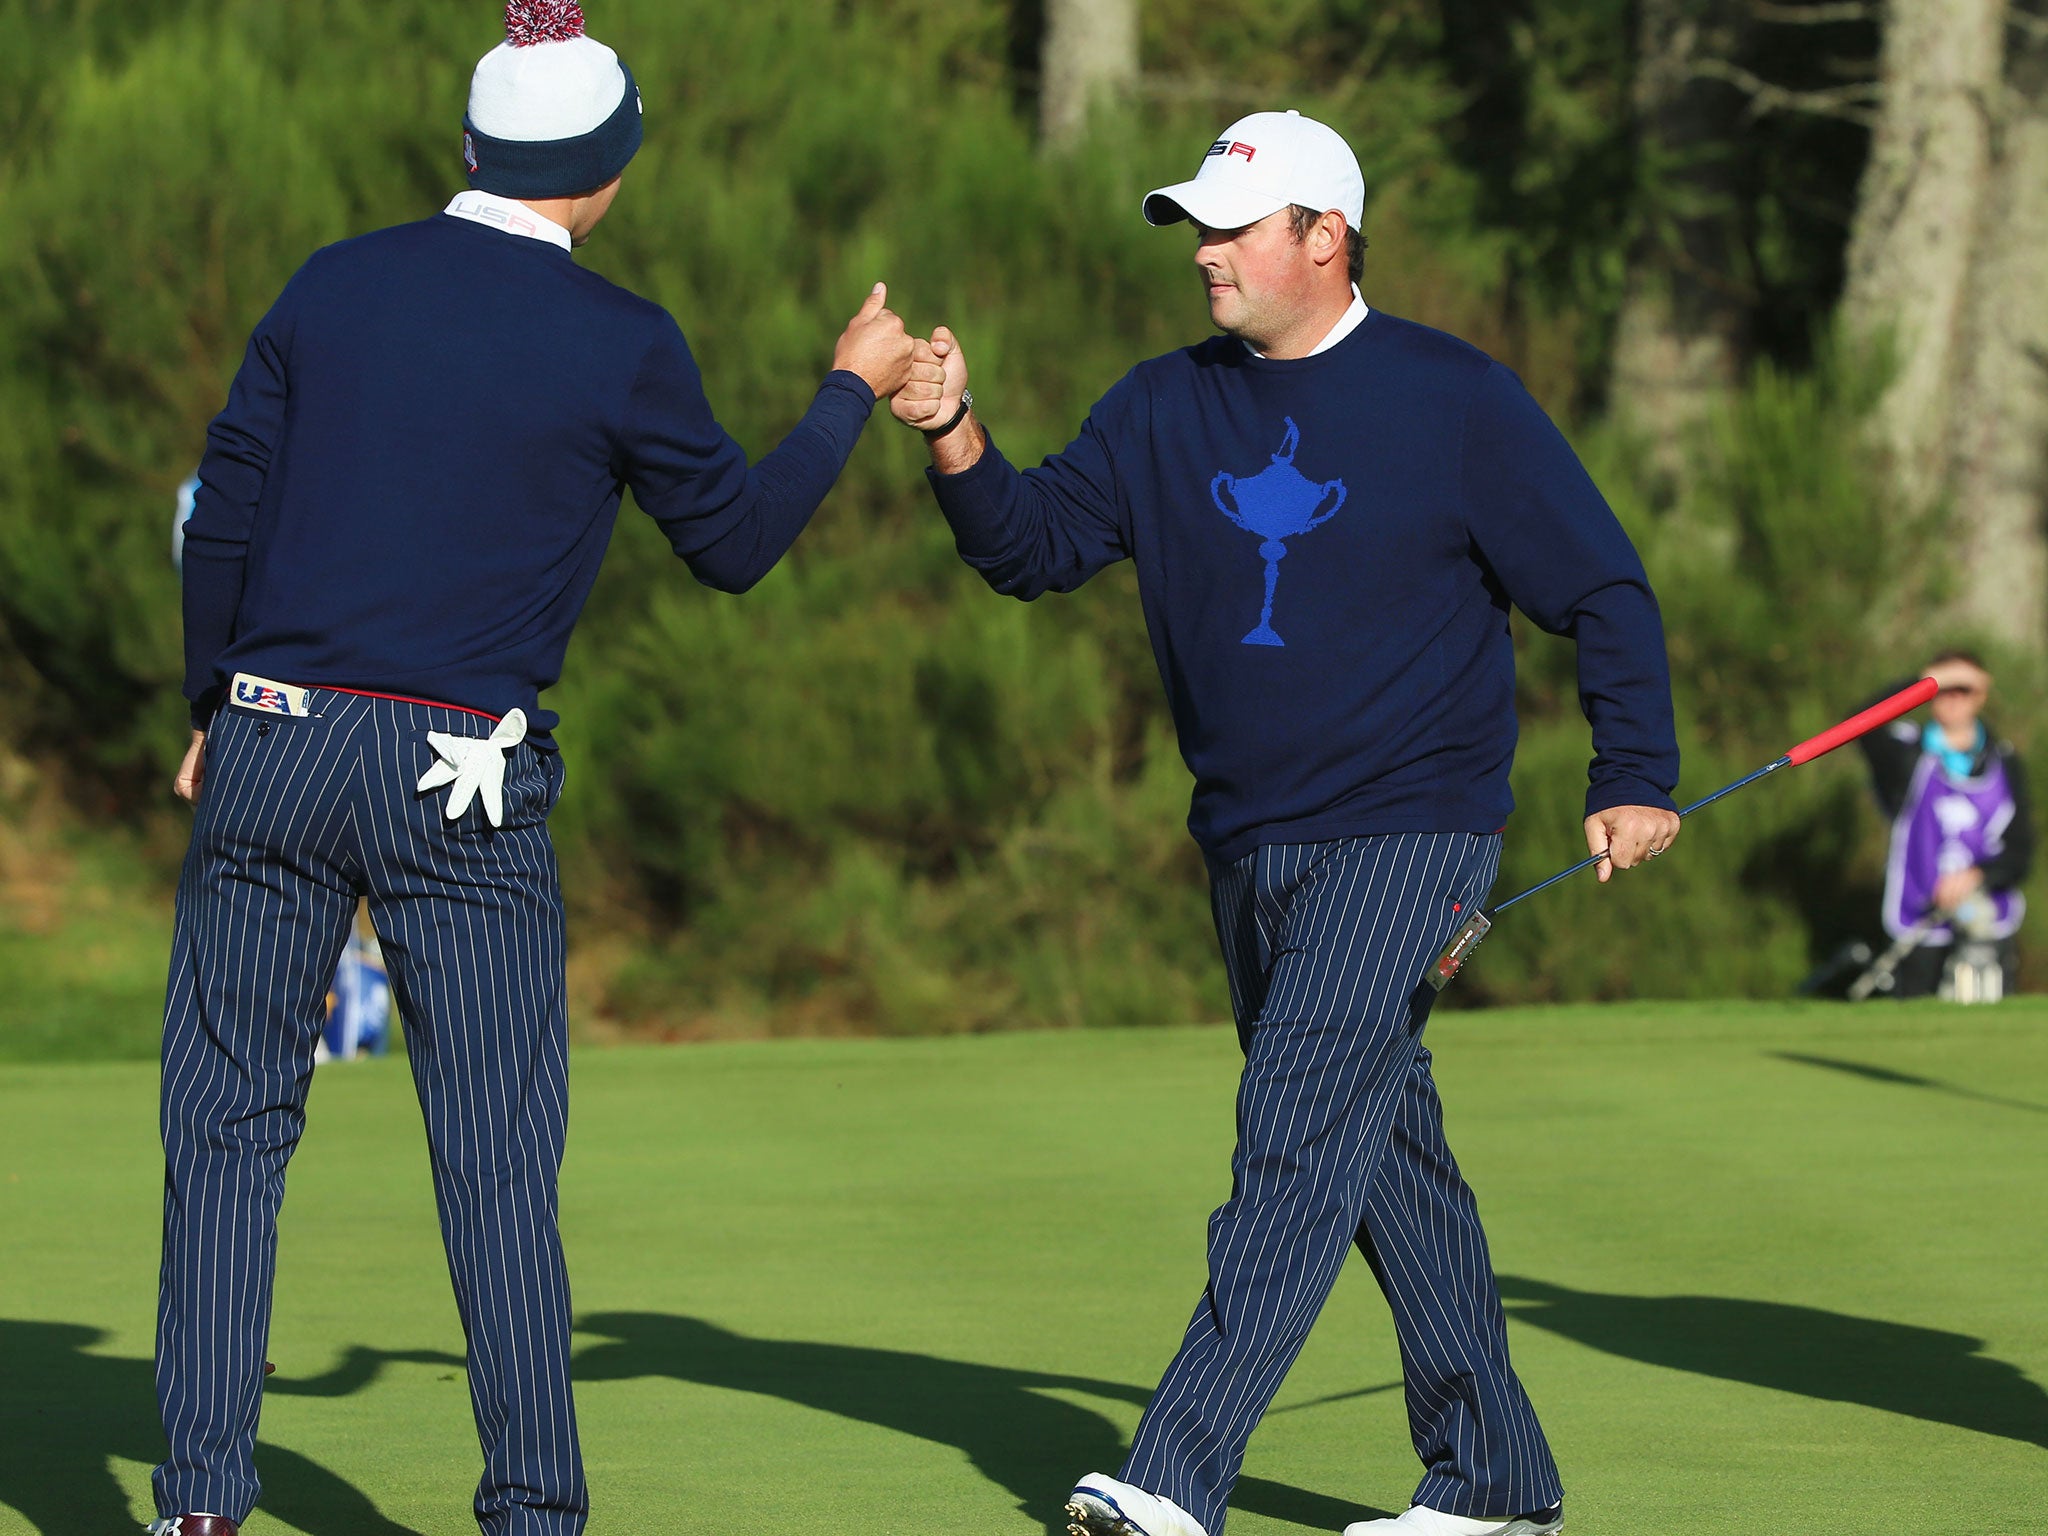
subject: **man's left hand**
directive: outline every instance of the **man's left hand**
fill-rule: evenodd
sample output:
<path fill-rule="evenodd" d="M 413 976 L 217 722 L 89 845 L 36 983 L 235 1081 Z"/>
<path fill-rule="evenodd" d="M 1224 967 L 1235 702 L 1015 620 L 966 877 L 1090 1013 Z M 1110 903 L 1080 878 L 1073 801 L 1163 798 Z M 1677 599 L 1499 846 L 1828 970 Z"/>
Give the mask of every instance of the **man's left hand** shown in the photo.
<path fill-rule="evenodd" d="M 958 411 L 968 381 L 964 355 L 949 328 L 939 326 L 929 341 L 916 340 L 913 360 L 916 367 L 912 380 L 890 400 L 893 415 L 906 425 L 926 431 L 950 421 Z"/>
<path fill-rule="evenodd" d="M 1628 869 L 1662 853 L 1674 843 L 1681 829 L 1681 820 L 1674 811 L 1644 806 L 1617 806 L 1588 817 L 1584 824 L 1589 854 L 1606 853 L 1610 856 L 1597 867 L 1598 879 L 1605 883 L 1614 869 Z"/>

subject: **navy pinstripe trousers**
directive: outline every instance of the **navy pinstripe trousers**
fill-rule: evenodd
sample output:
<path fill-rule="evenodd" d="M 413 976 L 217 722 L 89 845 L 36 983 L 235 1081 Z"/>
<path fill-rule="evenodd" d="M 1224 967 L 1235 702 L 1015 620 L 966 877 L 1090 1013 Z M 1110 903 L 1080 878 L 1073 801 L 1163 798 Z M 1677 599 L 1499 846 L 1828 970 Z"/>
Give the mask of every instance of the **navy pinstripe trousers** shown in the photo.
<path fill-rule="evenodd" d="M 260 1494 L 253 1462 L 285 1170 L 300 1135 L 326 991 L 361 896 L 367 896 L 405 1025 L 454 1291 L 466 1336 L 472 1401 L 485 1460 L 475 1513 L 490 1536 L 580 1532 L 588 1509 L 569 1383 L 570 1301 L 557 1224 L 557 1178 L 565 1141 L 567 1077 L 562 904 L 545 818 L 559 790 L 559 758 L 522 742 L 508 760 L 503 827 L 490 828 L 478 803 L 448 823 L 443 793 L 414 792 L 434 756 L 426 732 L 487 736 L 490 723 L 465 711 L 312 688 L 307 717 L 272 716 L 224 706 L 208 732 L 203 790 L 178 895 L 164 1029 L 161 1119 L 167 1167 L 156 1376 L 170 1452 L 152 1479 L 159 1515 L 204 1512 L 245 1520 Z"/>
<path fill-rule="evenodd" d="M 1211 863 L 1213 907 L 1246 1060 L 1238 1096 L 1232 1196 L 1209 1220 L 1209 1282 L 1177 1354 L 1143 1415 L 1122 1478 L 1179 1504 L 1216 1536 L 1250 1436 L 1296 1357 L 1354 1241 L 1386 1292 L 1399 1339 L 1413 1443 L 1427 1470 L 1413 1501 L 1466 1517 L 1502 1517 L 1547 1507 L 1561 1498 L 1557 1469 L 1527 1397 L 1509 1364 L 1504 1317 L 1474 1199 L 1443 1137 L 1442 1114 L 1421 1035 L 1433 994 L 1419 980 L 1466 910 L 1482 902 L 1498 871 L 1500 836 L 1407 833 L 1261 848 L 1234 863 Z"/>

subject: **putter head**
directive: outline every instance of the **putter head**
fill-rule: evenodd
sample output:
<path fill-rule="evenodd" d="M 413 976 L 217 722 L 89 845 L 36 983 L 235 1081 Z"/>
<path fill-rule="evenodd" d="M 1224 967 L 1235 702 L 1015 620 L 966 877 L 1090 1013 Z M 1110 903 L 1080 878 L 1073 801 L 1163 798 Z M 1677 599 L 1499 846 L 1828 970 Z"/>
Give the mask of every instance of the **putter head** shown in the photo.
<path fill-rule="evenodd" d="M 1441 992 L 1459 972 L 1466 960 L 1490 931 L 1492 924 L 1484 912 L 1476 909 L 1459 928 L 1426 973 L 1425 979 L 1434 990 Z"/>

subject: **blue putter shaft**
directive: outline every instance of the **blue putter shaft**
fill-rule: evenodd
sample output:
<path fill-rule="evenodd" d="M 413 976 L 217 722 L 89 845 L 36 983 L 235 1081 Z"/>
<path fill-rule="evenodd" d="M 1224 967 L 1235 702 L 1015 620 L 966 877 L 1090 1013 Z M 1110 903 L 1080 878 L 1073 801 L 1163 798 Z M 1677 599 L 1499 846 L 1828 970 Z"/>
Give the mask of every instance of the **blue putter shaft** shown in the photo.
<path fill-rule="evenodd" d="M 1719 799 L 1767 775 L 1791 764 L 1791 756 L 1787 754 L 1760 768 L 1749 773 L 1677 812 L 1681 820 Z M 1609 857 L 1608 853 L 1603 850 L 1494 906 L 1490 912 L 1497 914 L 1518 902 Z"/>
<path fill-rule="evenodd" d="M 1747 774 L 1677 812 L 1681 819 L 1757 780 L 1783 768 L 1803 764 L 1824 755 L 1933 698 L 1939 690 L 1935 678 L 1926 677 L 1795 746 L 1775 760 Z M 1605 851 L 1591 856 L 1521 892 L 1488 911 L 1475 909 L 1468 915 L 1424 975 L 1424 984 L 1439 992 L 1458 975 L 1467 959 L 1492 929 L 1494 916 L 1516 903 L 1610 856 Z"/>

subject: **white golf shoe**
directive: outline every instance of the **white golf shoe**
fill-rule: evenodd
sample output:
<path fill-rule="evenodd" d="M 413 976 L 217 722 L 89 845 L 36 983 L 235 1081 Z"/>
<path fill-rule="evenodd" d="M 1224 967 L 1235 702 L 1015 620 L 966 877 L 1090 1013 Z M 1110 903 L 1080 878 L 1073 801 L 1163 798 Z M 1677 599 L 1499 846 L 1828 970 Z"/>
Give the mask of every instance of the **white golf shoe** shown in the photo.
<path fill-rule="evenodd" d="M 1417 1504 L 1399 1516 L 1354 1523 L 1346 1527 L 1343 1536 L 1557 1536 L 1565 1528 L 1561 1506 L 1504 1519 L 1487 1519 L 1452 1515 Z"/>
<path fill-rule="evenodd" d="M 1093 1473 L 1076 1484 L 1065 1507 L 1069 1536 L 1208 1536 L 1202 1525 L 1174 1503 L 1137 1487 Z"/>

